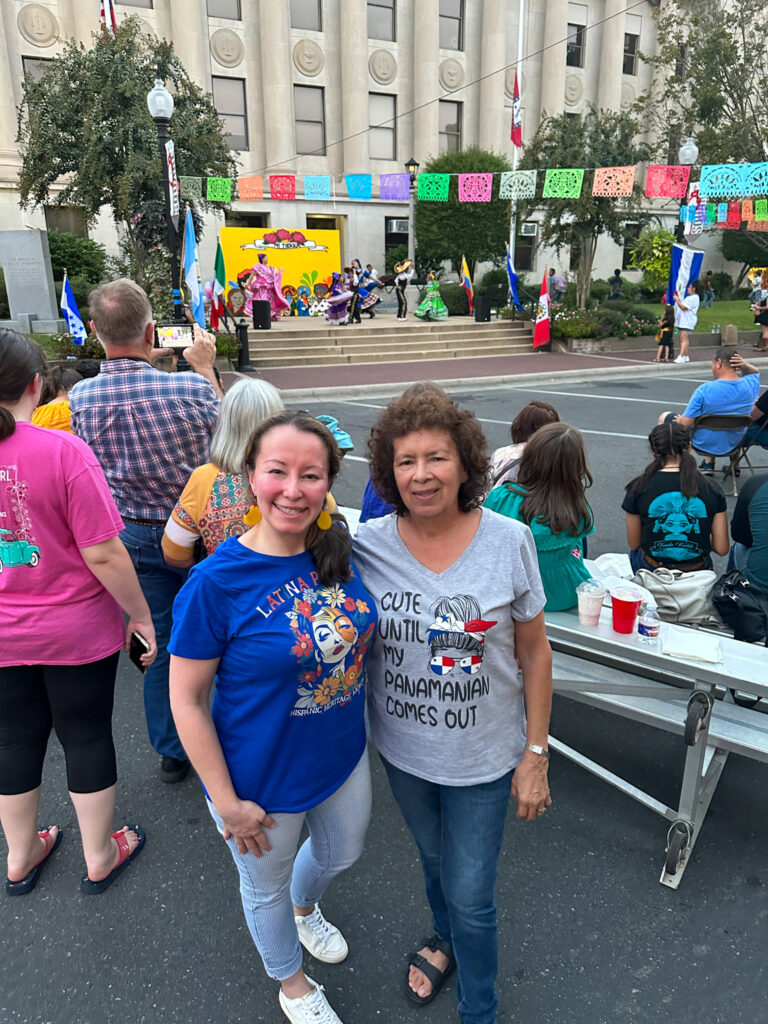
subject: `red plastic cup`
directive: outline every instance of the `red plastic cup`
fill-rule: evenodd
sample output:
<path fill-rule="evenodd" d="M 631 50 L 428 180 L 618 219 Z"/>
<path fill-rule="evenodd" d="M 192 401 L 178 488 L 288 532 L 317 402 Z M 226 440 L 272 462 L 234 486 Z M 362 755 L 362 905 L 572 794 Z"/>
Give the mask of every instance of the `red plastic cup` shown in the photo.
<path fill-rule="evenodd" d="M 613 631 L 624 634 L 630 634 L 634 632 L 642 598 L 640 592 L 632 586 L 615 588 L 611 593 Z"/>

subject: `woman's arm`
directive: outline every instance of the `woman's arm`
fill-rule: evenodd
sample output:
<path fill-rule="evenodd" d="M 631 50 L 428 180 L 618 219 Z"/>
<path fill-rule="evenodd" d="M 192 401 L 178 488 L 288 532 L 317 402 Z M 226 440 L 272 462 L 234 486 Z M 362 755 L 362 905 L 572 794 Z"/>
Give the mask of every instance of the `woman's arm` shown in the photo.
<path fill-rule="evenodd" d="M 729 553 L 730 546 L 728 533 L 727 512 L 717 512 L 713 518 L 712 523 L 710 543 L 712 551 L 719 555 L 725 555 Z"/>
<path fill-rule="evenodd" d="M 225 838 L 234 835 L 240 853 L 250 852 L 257 856 L 271 849 L 264 829 L 274 827 L 274 820 L 255 802 L 240 799 L 235 792 L 216 730 L 209 709 L 209 698 L 220 659 L 194 660 L 171 655 L 169 675 L 170 704 L 180 740 L 225 826 Z"/>
<path fill-rule="evenodd" d="M 128 553 L 117 534 L 108 540 L 79 549 L 86 566 L 129 617 L 126 632 L 124 649 L 129 650 L 131 633 L 137 630 L 147 641 L 150 649 L 140 657 L 145 668 L 152 664 L 157 654 L 156 636 L 149 607 L 141 589 L 135 570 Z"/>
<path fill-rule="evenodd" d="M 545 630 L 544 612 L 540 612 L 535 618 L 527 622 L 515 621 L 515 648 L 517 661 L 522 673 L 527 725 L 526 732 L 526 742 L 547 748 L 552 696 L 552 654 Z M 518 805 L 517 817 L 530 822 L 537 818 L 539 809 L 552 804 L 547 777 L 548 761 L 546 757 L 526 750 L 513 776 L 511 792 Z"/>
<path fill-rule="evenodd" d="M 640 547 L 642 531 L 642 520 L 640 515 L 630 513 L 626 513 L 626 531 L 628 543 L 631 550 L 635 551 Z"/>

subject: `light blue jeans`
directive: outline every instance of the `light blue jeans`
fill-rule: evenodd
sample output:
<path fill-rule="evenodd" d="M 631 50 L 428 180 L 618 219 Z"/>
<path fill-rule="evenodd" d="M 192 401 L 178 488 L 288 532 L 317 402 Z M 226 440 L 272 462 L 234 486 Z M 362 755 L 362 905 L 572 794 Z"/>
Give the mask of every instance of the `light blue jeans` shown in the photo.
<path fill-rule="evenodd" d="M 288 979 L 302 967 L 302 952 L 294 919 L 293 905 L 310 906 L 319 902 L 332 879 L 355 862 L 362 852 L 371 812 L 371 779 L 367 749 L 352 773 L 339 789 L 319 805 L 303 813 L 276 813 L 272 815 L 277 824 L 266 832 L 272 849 L 259 857 L 250 853 L 240 854 L 234 839 L 226 840 L 240 876 L 240 892 L 247 925 L 269 976 L 278 980 Z M 222 820 L 211 803 L 206 801 L 220 833 L 223 829 Z M 296 854 L 302 827 L 305 821 L 310 835 Z"/>

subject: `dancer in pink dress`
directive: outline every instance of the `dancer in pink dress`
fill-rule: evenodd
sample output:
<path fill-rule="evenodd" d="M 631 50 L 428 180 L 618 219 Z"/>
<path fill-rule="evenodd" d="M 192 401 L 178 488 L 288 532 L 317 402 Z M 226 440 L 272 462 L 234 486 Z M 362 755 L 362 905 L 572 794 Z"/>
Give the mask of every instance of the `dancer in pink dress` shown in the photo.
<path fill-rule="evenodd" d="M 252 315 L 253 301 L 269 301 L 272 321 L 277 321 L 284 310 L 288 310 L 290 305 L 283 296 L 281 287 L 282 277 L 282 269 L 268 266 L 266 253 L 258 253 L 258 263 L 252 267 L 249 275 L 244 284 L 244 288 L 247 298 L 244 311 L 247 316 Z"/>

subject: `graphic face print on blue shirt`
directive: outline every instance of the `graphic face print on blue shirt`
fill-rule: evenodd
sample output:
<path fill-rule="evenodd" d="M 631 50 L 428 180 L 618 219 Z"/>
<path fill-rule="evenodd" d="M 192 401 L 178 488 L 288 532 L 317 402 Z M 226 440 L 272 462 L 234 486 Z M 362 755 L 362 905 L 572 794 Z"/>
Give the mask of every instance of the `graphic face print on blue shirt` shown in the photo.
<path fill-rule="evenodd" d="M 702 543 L 700 536 L 707 519 L 707 510 L 704 502 L 698 497 L 685 497 L 677 490 L 657 496 L 651 503 L 648 509 L 648 516 L 652 520 L 653 540 L 650 549 L 650 554 L 657 559 L 673 559 L 681 562 L 695 559 L 701 556 Z"/>

